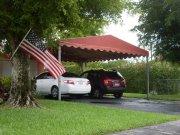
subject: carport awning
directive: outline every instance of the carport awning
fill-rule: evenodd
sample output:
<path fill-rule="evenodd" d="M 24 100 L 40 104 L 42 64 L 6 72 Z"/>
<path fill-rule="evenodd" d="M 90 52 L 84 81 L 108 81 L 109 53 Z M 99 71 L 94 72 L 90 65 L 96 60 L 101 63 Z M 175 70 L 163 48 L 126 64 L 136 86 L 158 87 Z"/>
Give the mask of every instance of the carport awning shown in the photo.
<path fill-rule="evenodd" d="M 145 50 L 135 46 L 122 40 L 115 37 L 111 35 L 105 35 L 103 36 L 93 36 L 78 38 L 73 38 L 61 40 L 60 39 L 58 43 L 61 47 L 61 55 L 62 61 L 66 61 L 83 62 L 99 61 L 104 60 L 109 60 L 127 58 L 133 57 L 148 56 L 148 51 Z"/>

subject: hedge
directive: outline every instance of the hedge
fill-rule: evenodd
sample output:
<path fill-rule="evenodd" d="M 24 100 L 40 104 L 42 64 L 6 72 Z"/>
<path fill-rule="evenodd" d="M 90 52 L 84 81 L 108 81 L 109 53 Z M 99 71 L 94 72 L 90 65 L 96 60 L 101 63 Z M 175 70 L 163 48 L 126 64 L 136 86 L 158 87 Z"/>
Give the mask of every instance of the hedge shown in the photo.
<path fill-rule="evenodd" d="M 11 78 L 9 77 L 0 77 L 0 98 L 4 100 L 4 101 L 8 99 L 9 94 L 8 94 L 10 90 L 11 84 Z"/>
<path fill-rule="evenodd" d="M 117 60 L 119 61 L 101 62 L 92 62 L 87 64 L 87 70 L 94 69 L 116 70 L 120 72 L 124 77 L 126 79 L 127 85 L 127 89 L 126 91 L 130 93 L 146 93 L 146 84 L 147 86 L 146 77 L 146 63 L 142 61 L 143 62 L 130 62 L 123 60 Z M 151 61 L 150 60 L 149 66 L 150 64 L 150 92 L 154 94 L 173 94 L 180 93 L 180 65 L 167 62 L 163 62 L 155 60 Z M 82 70 L 81 66 L 75 63 L 70 62 L 68 63 L 64 63 L 65 67 L 66 67 L 67 71 L 72 72 L 78 74 L 80 74 Z"/>

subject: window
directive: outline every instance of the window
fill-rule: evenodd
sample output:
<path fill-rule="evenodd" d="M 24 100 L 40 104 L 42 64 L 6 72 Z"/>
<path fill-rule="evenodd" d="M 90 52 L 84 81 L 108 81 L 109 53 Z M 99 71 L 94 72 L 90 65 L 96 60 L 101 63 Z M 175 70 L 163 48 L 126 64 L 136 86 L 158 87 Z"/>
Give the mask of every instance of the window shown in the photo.
<path fill-rule="evenodd" d="M 114 78 L 118 77 L 122 78 L 122 75 L 118 72 L 116 72 L 106 71 L 105 74 L 107 76 L 110 78 Z"/>
<path fill-rule="evenodd" d="M 66 72 L 61 76 L 66 77 L 79 77 L 79 76 L 73 73 L 70 73 Z"/>
<path fill-rule="evenodd" d="M 88 73 L 86 73 L 88 72 L 84 73 L 80 76 L 83 78 L 88 78 Z"/>
<path fill-rule="evenodd" d="M 47 73 L 43 73 L 36 77 L 36 79 L 53 79 L 53 78 L 49 72 L 45 72 Z"/>

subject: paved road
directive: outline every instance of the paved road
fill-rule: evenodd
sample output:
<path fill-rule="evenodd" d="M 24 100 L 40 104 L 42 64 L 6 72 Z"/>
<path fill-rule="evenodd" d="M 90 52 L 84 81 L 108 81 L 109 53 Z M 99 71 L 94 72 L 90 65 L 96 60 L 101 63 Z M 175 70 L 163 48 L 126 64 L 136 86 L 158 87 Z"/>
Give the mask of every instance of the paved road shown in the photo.
<path fill-rule="evenodd" d="M 149 126 L 141 128 L 134 129 L 126 131 L 119 132 L 110 134 L 107 135 L 180 135 L 180 120 L 177 121 L 174 121 L 166 123 L 156 125 L 152 126 Z"/>
<path fill-rule="evenodd" d="M 105 97 L 102 99 L 91 99 L 87 97 L 85 97 L 81 99 L 70 98 L 64 97 L 63 100 L 70 101 L 86 103 L 98 105 L 113 107 L 126 109 L 131 110 L 143 111 L 148 112 L 157 112 L 162 113 L 175 115 L 176 114 L 180 114 L 180 101 L 172 101 L 154 100 L 139 99 L 135 98 L 124 98 L 124 97 L 120 99 L 116 99 L 112 97 Z"/>

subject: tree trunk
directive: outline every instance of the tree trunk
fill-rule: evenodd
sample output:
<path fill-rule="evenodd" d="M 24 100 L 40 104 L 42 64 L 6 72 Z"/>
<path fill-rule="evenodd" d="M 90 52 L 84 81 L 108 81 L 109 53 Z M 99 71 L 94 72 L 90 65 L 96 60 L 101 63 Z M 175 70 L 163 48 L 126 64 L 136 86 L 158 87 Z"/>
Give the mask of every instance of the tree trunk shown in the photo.
<path fill-rule="evenodd" d="M 28 56 L 20 51 L 17 51 L 15 56 L 13 57 L 12 64 L 12 79 L 10 95 L 8 101 L 10 104 L 16 107 L 34 107 L 38 106 L 38 105 L 35 99 L 32 94 L 31 76 L 30 75 L 30 63 L 29 65 L 30 60 Z"/>

